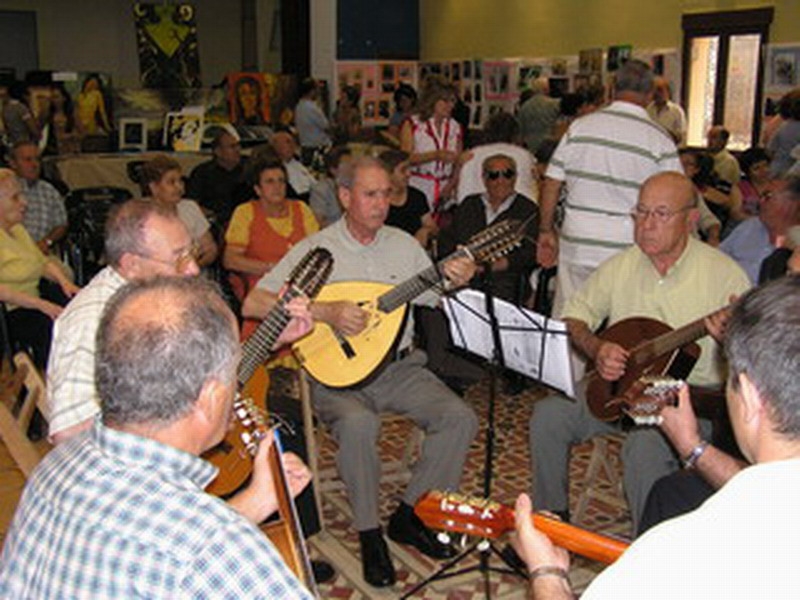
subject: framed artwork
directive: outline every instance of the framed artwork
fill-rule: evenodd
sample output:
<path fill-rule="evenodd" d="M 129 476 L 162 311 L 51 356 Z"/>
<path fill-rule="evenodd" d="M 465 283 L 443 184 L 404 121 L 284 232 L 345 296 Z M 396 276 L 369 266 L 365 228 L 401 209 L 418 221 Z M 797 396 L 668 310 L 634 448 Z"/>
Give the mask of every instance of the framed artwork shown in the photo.
<path fill-rule="evenodd" d="M 228 74 L 227 78 L 230 121 L 237 126 L 249 126 L 268 125 L 270 121 L 270 102 L 268 86 L 263 73 L 249 72 Z"/>
<path fill-rule="evenodd" d="M 178 152 L 196 152 L 200 150 L 202 138 L 203 126 L 203 115 L 199 112 L 171 112 L 166 114 L 164 130 L 164 144 L 165 148 Z"/>
<path fill-rule="evenodd" d="M 119 120 L 119 147 L 120 151 L 138 151 L 143 152 L 147 150 L 147 119 L 139 118 L 123 118 Z"/>

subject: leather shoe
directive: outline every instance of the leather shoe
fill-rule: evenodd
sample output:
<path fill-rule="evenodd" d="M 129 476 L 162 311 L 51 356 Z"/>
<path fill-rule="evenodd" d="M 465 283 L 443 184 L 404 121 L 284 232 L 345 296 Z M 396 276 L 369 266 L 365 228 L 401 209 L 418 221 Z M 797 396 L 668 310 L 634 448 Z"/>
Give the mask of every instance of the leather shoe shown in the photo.
<path fill-rule="evenodd" d="M 396 573 L 390 557 L 387 545 L 379 528 L 360 532 L 359 536 L 364 580 L 374 587 L 385 587 L 393 585 L 396 580 Z"/>
<path fill-rule="evenodd" d="M 439 559 L 452 558 L 456 553 L 455 547 L 438 541 L 435 533 L 426 527 L 408 504 L 401 503 L 390 519 L 388 530 L 389 538 L 399 543 L 412 545 L 422 553 L 432 558 Z"/>
<path fill-rule="evenodd" d="M 336 573 L 332 565 L 326 561 L 318 560 L 311 560 L 310 564 L 313 574 L 314 579 L 317 584 L 321 584 L 329 582 L 335 577 Z"/>

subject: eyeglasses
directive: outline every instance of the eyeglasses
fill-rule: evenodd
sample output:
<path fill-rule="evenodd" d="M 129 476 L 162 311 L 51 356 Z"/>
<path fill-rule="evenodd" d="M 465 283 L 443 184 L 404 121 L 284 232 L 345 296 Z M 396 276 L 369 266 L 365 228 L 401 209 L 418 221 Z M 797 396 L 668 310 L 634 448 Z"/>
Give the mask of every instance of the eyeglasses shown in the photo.
<path fill-rule="evenodd" d="M 677 210 L 671 210 L 664 207 L 660 207 L 653 209 L 647 209 L 637 205 L 631 213 L 632 218 L 637 221 L 645 221 L 649 216 L 653 216 L 657 222 L 666 223 L 679 213 L 691 210 L 695 206 L 689 205 Z"/>
<path fill-rule="evenodd" d="M 171 260 L 161 259 L 143 254 L 136 254 L 142 258 L 173 267 L 177 273 L 184 273 L 190 265 L 196 264 L 200 254 L 200 248 L 197 242 L 193 242 L 189 248 L 182 252 L 175 258 Z"/>
<path fill-rule="evenodd" d="M 489 170 L 484 173 L 484 176 L 490 180 L 494 181 L 501 177 L 503 177 L 508 180 L 513 179 L 516 175 L 516 171 L 510 168 L 503 170 Z"/>

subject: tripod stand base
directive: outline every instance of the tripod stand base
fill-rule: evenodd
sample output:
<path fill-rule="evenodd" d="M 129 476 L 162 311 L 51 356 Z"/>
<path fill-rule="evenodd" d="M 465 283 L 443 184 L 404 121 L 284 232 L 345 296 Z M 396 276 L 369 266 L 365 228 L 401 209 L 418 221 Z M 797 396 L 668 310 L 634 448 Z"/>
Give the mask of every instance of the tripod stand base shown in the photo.
<path fill-rule="evenodd" d="M 483 574 L 484 592 L 486 600 L 491 599 L 490 582 L 491 573 L 514 575 L 527 580 L 527 574 L 509 563 L 498 549 L 488 539 L 481 539 L 453 558 L 442 564 L 438 570 L 417 584 L 410 590 L 401 596 L 401 600 L 411 597 L 434 582 L 478 571 Z M 451 571 L 455 566 L 475 552 L 480 553 L 479 564 Z M 502 567 L 493 567 L 489 563 L 492 554 L 496 555 L 506 566 Z"/>

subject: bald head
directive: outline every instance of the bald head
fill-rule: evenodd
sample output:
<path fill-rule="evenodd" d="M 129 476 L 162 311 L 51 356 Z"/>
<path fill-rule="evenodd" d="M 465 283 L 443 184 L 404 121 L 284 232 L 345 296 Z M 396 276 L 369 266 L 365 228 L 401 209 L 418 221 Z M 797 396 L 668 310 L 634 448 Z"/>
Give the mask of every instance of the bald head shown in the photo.
<path fill-rule="evenodd" d="M 686 206 L 697 206 L 696 193 L 692 181 L 682 173 L 670 171 L 656 174 L 652 176 L 645 181 L 640 189 L 639 196 L 640 200 L 647 196 L 658 195 L 668 196 L 672 198 L 676 208 L 682 208 Z"/>
<path fill-rule="evenodd" d="M 167 425 L 181 418 L 192 409 L 205 383 L 212 379 L 230 384 L 234 381 L 238 350 L 238 337 L 235 319 L 213 284 L 202 278 L 157 278 L 126 285 L 112 297 L 105 310 L 98 330 L 96 376 L 104 423 L 117 426 L 136 425 Z"/>

